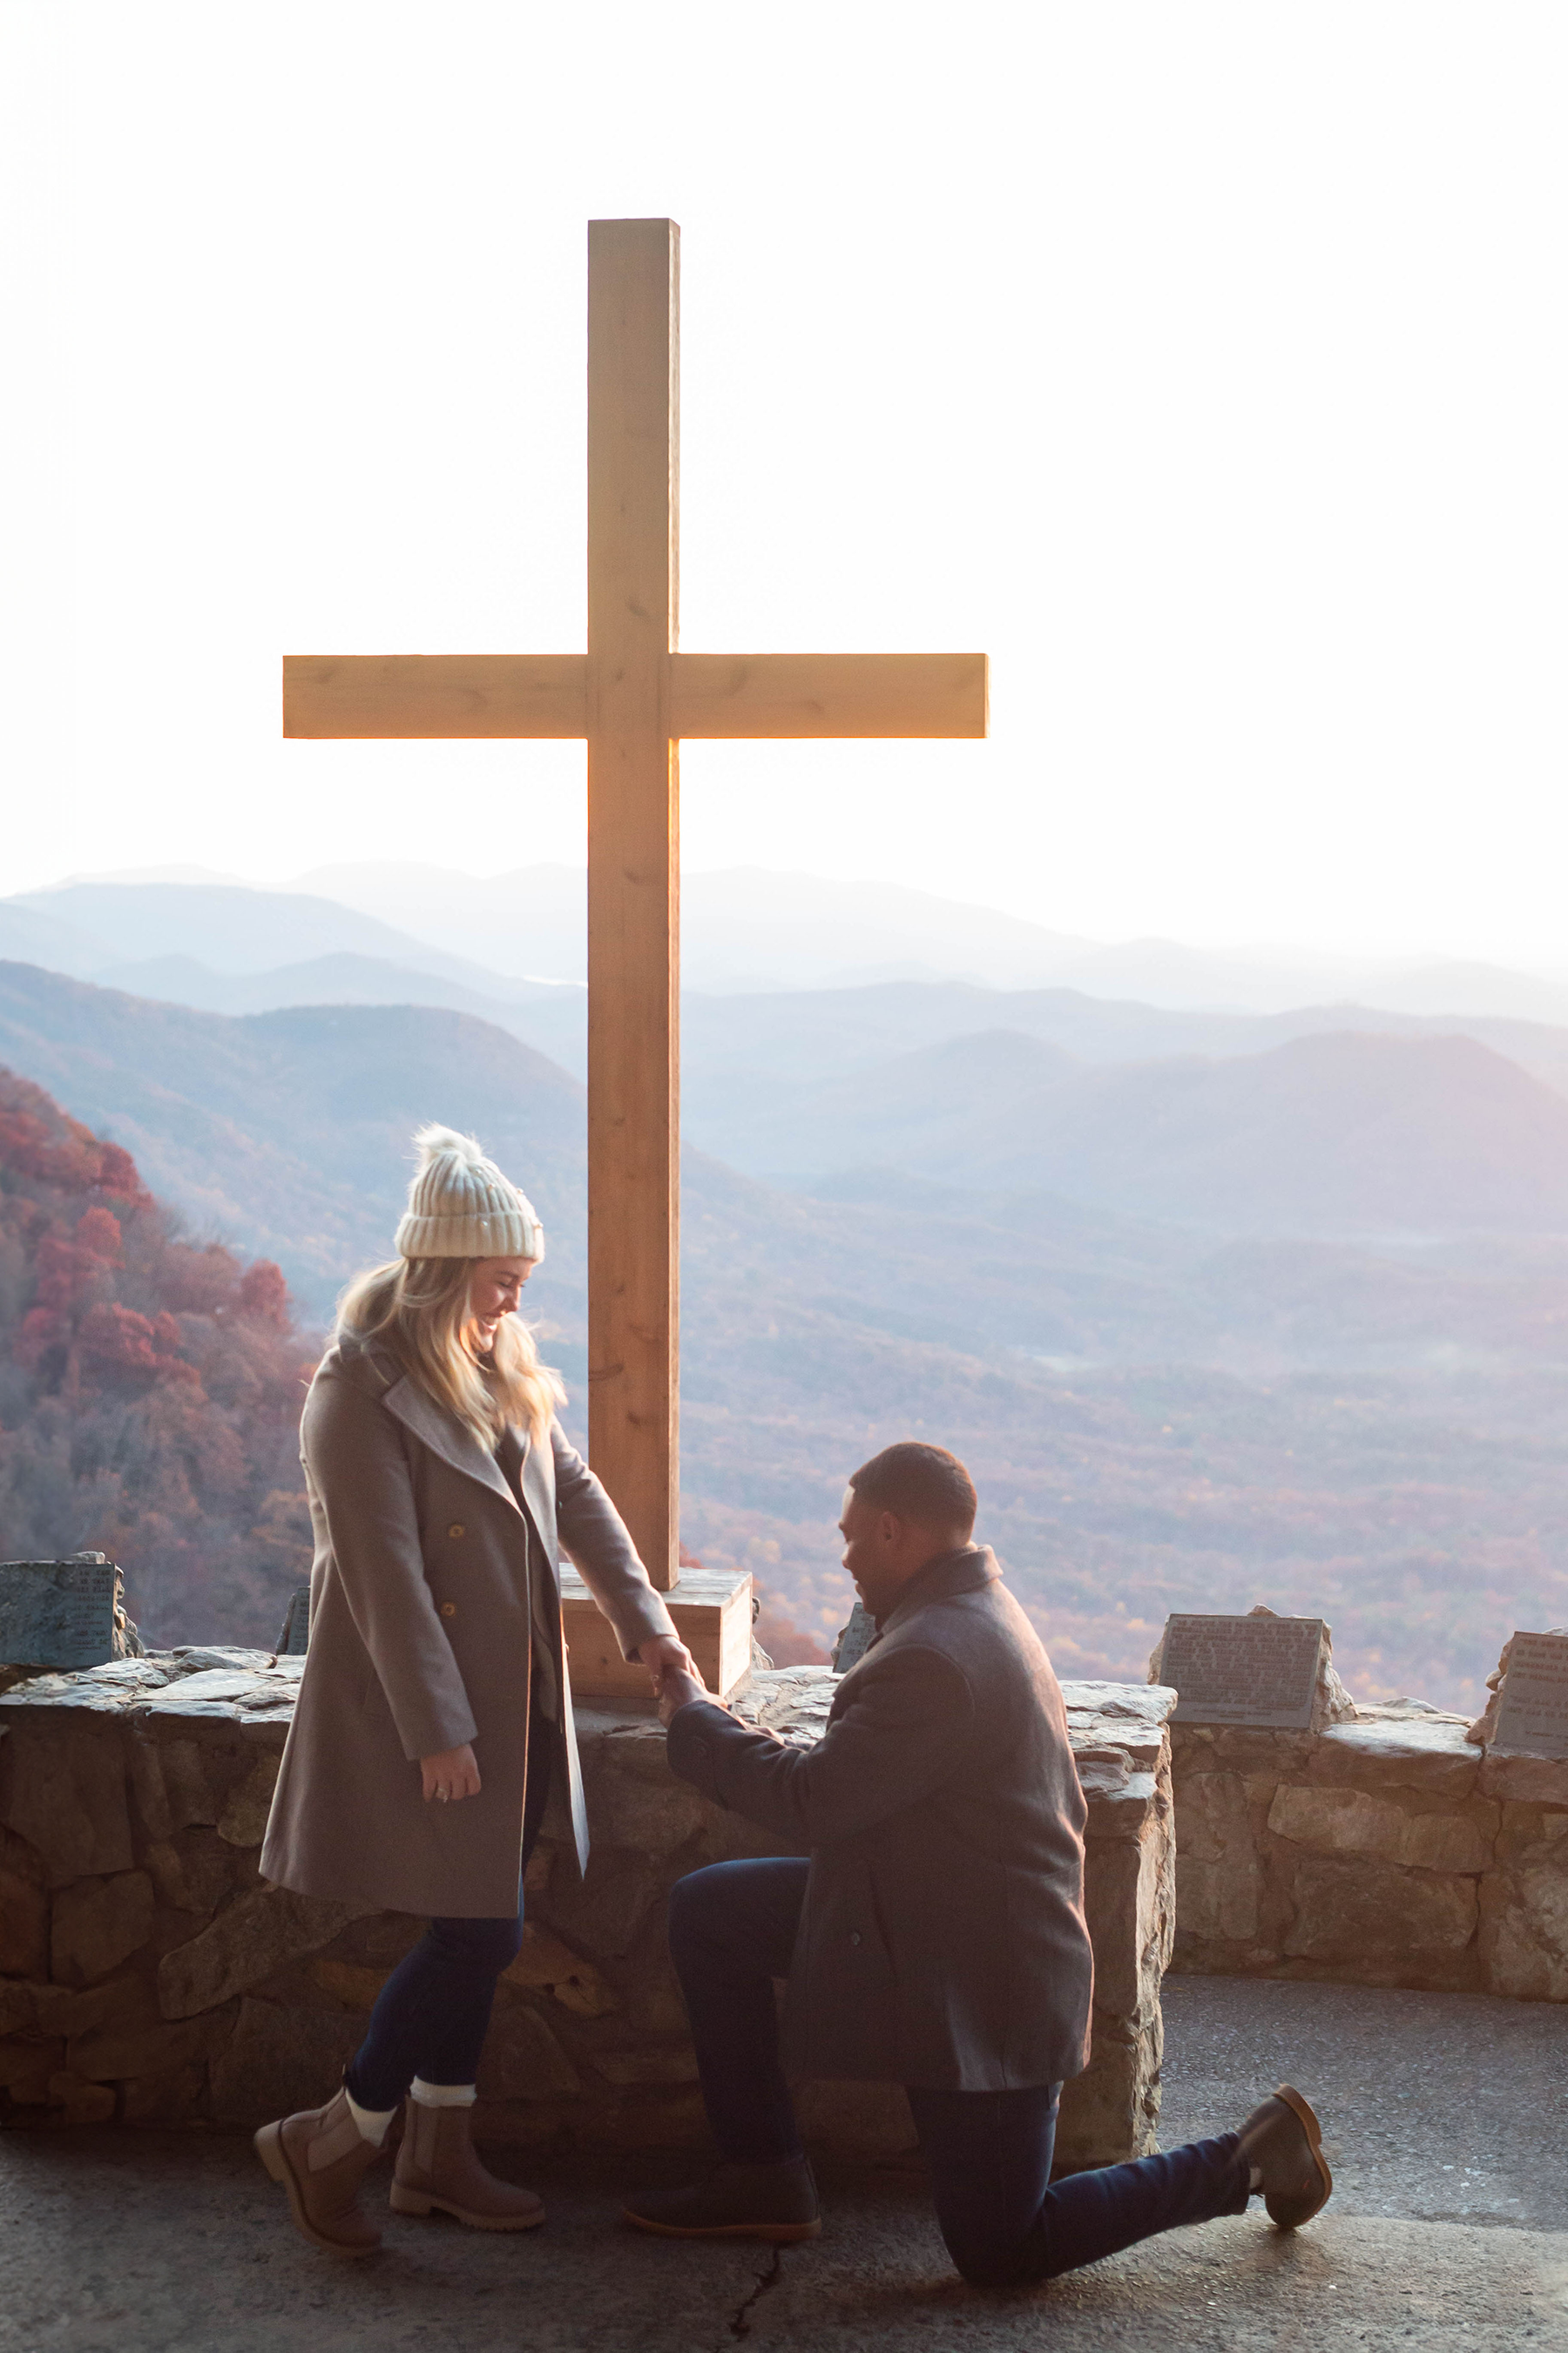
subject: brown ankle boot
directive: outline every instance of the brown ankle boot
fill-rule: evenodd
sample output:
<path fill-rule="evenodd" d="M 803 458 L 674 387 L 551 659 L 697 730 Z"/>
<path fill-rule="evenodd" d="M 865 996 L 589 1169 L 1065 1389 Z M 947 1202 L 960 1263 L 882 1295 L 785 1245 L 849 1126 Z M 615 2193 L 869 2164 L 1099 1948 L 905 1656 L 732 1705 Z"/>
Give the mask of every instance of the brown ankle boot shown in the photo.
<path fill-rule="evenodd" d="M 1318 2213 L 1332 2193 L 1331 2173 L 1322 2152 L 1320 2121 L 1311 2106 L 1293 2086 L 1280 2085 L 1276 2094 L 1263 2101 L 1239 2127 L 1239 2154 L 1243 2161 L 1260 2175 L 1260 2187 L 1270 2219 L 1281 2229 L 1296 2229 Z"/>
<path fill-rule="evenodd" d="M 343 2090 L 318 2110 L 300 2112 L 260 2128 L 253 2143 L 269 2176 L 285 2186 L 296 2227 L 315 2246 L 343 2255 L 365 2255 L 380 2247 L 380 2232 L 357 2207 L 357 2192 L 363 2176 L 380 2158 L 383 2149 L 363 2139 L 348 2105 Z"/>
<path fill-rule="evenodd" d="M 432 2105 L 410 2096 L 406 2103 L 405 2126 L 389 2200 L 395 2211 L 426 2217 L 436 2208 L 475 2228 L 500 2231 L 524 2230 L 539 2226 L 545 2219 L 542 2203 L 531 2191 L 497 2179 L 483 2166 L 471 2143 L 471 2105 Z"/>

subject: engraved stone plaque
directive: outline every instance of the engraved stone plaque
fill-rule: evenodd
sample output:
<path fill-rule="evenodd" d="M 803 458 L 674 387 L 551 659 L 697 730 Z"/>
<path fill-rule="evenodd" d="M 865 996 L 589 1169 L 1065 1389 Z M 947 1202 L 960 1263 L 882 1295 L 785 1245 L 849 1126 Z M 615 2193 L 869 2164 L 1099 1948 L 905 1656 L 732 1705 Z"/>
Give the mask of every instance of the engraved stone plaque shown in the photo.
<path fill-rule="evenodd" d="M 1159 1679 L 1180 1694 L 1172 1720 L 1176 1723 L 1226 1725 L 1272 1729 L 1307 1729 L 1310 1725 L 1324 1636 L 1323 1620 L 1274 1615 L 1171 1614 L 1166 1624 Z"/>
<path fill-rule="evenodd" d="M 876 1633 L 876 1620 L 858 1599 L 847 1624 L 840 1631 L 832 1654 L 832 1666 L 836 1673 L 846 1673 L 864 1655 Z"/>
<path fill-rule="evenodd" d="M 1553 1758 L 1568 1758 L 1568 1635 L 1518 1631 L 1513 1634 L 1491 1746 L 1498 1752 Z"/>
<path fill-rule="evenodd" d="M 308 1583 L 295 1588 L 290 1598 L 275 1648 L 275 1656 L 301 1656 L 307 1653 L 309 1643 L 310 1588 Z"/>
<path fill-rule="evenodd" d="M 91 1668 L 107 1662 L 121 1654 L 116 1637 L 116 1608 L 121 1588 L 121 1571 L 102 1555 L 73 1560 L 0 1563 L 0 1662 L 62 1670 Z"/>

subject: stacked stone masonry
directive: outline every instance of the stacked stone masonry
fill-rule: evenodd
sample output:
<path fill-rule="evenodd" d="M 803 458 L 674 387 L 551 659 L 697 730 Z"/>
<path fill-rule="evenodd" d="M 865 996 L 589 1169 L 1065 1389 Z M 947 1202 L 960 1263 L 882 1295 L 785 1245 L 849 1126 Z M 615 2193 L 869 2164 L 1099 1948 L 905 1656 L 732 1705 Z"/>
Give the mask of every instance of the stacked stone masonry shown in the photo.
<path fill-rule="evenodd" d="M 1497 1994 L 1524 2000 L 1568 2000 L 1568 1763 L 1486 1752 L 1466 1739 L 1467 1720 L 1405 1702 L 1388 1707 L 1357 1705 L 1355 1720 L 1310 1734 L 1185 1725 L 1172 1727 L 1178 1844 L 1175 1968 L 1182 1970 Z"/>
<path fill-rule="evenodd" d="M 363 1914 L 271 1888 L 258 1877 L 258 1848 L 303 1662 L 248 1651 L 184 1650 L 72 1674 L 34 1675 L 0 1694 L 0 2119 L 248 2126 L 327 2097 L 357 2042 L 380 1985 L 423 1926 L 403 1915 Z M 482 2137 L 560 2150 L 700 2145 L 706 2136 L 686 2021 L 665 1948 L 664 1898 L 674 1879 L 710 1861 L 777 1850 L 742 1819 L 710 1805 L 668 1770 L 662 1732 L 650 1714 L 583 1710 L 577 1718 L 595 1852 L 585 1881 L 578 1877 L 555 1814 L 529 1868 L 524 1947 L 502 1983 L 480 2076 Z M 1153 2147 L 1160 2103 L 1161 1986 L 1174 1926 L 1168 1690 L 1095 1683 L 1067 1686 L 1069 1724 L 1089 1807 L 1087 1901 L 1098 1968 L 1092 2064 L 1065 2094 L 1058 2149 L 1067 2166 L 1111 2162 Z M 893 2156 L 912 2143 L 908 2107 L 897 2087 L 818 2084 L 803 2090 L 803 2121 L 814 2143 L 848 2156 Z M 809 1742 L 820 1734 L 835 1680 L 825 1668 L 757 1673 L 737 1711 L 785 1737 Z"/>

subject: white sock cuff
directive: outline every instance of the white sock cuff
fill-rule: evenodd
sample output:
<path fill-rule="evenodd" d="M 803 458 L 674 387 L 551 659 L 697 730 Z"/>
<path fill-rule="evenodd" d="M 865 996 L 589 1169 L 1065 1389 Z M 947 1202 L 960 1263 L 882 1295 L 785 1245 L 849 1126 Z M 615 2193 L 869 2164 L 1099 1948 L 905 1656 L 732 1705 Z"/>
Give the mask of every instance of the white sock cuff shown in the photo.
<path fill-rule="evenodd" d="M 351 2114 L 363 2139 L 378 2147 L 382 2145 L 396 2109 L 381 2112 L 369 2110 L 361 2106 L 344 2086 L 344 2096 Z"/>
<path fill-rule="evenodd" d="M 416 2075 L 411 2086 L 412 2097 L 421 2104 L 436 2107 L 473 2105 L 477 2098 L 477 2090 L 474 2084 L 458 2085 L 431 2084 Z"/>

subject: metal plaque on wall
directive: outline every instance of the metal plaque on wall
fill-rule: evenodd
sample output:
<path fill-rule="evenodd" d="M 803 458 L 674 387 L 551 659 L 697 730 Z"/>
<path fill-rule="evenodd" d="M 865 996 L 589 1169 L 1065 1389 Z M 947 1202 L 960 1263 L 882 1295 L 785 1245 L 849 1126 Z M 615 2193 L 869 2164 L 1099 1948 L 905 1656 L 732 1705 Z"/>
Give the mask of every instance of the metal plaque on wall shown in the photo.
<path fill-rule="evenodd" d="M 836 1673 L 844 1674 L 863 1657 L 877 1633 L 876 1620 L 858 1599 L 853 1607 L 849 1620 L 839 1634 L 832 1656 L 832 1666 Z"/>
<path fill-rule="evenodd" d="M 1551 1758 L 1568 1758 L 1568 1635 L 1516 1631 L 1512 1638 L 1491 1745 L 1495 1751 Z"/>
<path fill-rule="evenodd" d="M 1237 1615 L 1172 1614 L 1166 1623 L 1159 1680 L 1179 1694 L 1173 1722 L 1225 1725 L 1272 1729 L 1307 1729 L 1310 1725 L 1324 1636 L 1322 1620 L 1258 1614 Z"/>
<path fill-rule="evenodd" d="M 122 1654 L 117 1637 L 117 1609 L 121 1589 L 121 1571 L 106 1556 L 100 1555 L 70 1560 L 0 1563 L 0 1662 L 74 1671 L 100 1665 Z"/>

